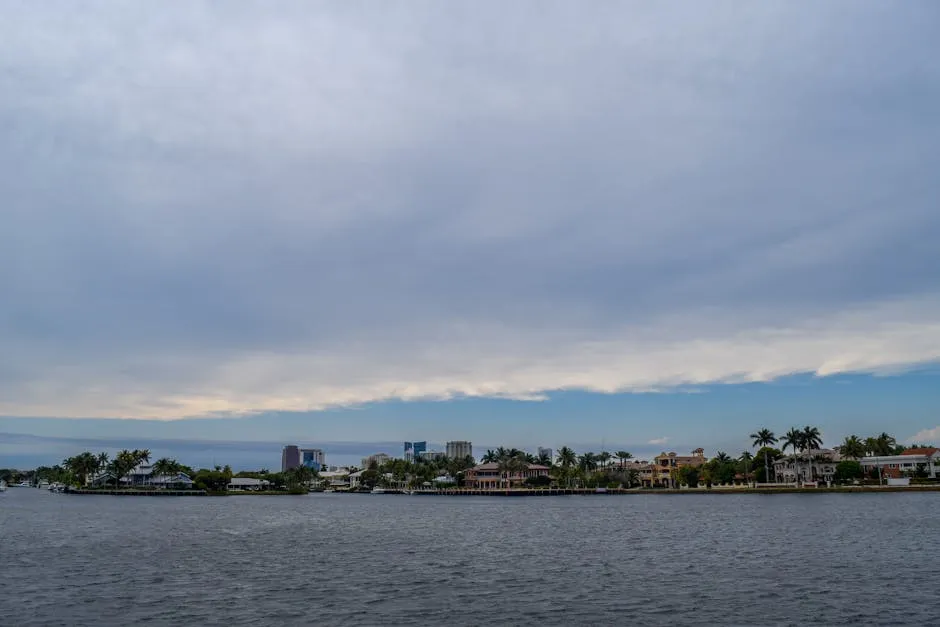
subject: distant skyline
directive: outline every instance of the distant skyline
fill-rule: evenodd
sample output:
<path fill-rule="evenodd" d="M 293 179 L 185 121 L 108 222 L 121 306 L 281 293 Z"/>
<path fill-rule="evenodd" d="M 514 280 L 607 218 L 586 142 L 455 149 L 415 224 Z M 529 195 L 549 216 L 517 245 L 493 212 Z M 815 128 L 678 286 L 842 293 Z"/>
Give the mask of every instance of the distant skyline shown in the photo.
<path fill-rule="evenodd" d="M 367 4 L 287 1 L 271 7 L 242 1 L 161 7 L 94 0 L 80 5 L 52 1 L 0 9 L 0 460 L 54 458 L 72 439 L 161 442 L 164 450 L 203 459 L 227 449 L 258 465 L 271 444 L 469 439 L 480 445 L 622 447 L 639 454 L 696 447 L 741 452 L 752 429 L 817 424 L 830 445 L 846 434 L 888 430 L 900 440 L 940 441 L 940 126 L 935 1 L 835 0 L 808 6 L 785 2 L 555 4 L 525 0 L 492 8 L 470 3 Z"/>

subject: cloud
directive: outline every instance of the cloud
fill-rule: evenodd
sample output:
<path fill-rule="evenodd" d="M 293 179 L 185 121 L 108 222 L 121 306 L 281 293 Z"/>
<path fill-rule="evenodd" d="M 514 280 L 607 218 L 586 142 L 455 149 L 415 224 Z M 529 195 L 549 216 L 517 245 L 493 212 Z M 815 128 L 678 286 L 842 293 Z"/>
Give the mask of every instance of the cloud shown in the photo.
<path fill-rule="evenodd" d="M 657 438 L 649 440 L 648 443 L 650 445 L 664 445 L 668 442 L 669 438 L 667 437 L 660 437 L 662 438 Z"/>
<path fill-rule="evenodd" d="M 479 396 L 539 401 L 555 390 L 660 391 L 718 382 L 767 381 L 793 373 L 895 372 L 940 358 L 937 184 L 932 166 L 940 157 L 940 132 L 932 117 L 940 102 L 929 3 L 826 5 L 807 12 L 787 5 L 717 5 L 692 17 L 667 3 L 573 9 L 521 3 L 492 14 L 456 7 L 396 7 L 382 12 L 288 2 L 277 14 L 238 2 L 173 12 L 101 4 L 80 12 L 29 4 L 0 22 L 0 172 L 6 172 L 0 227 L 0 415 L 176 418 L 362 405 L 369 402 Z"/>
<path fill-rule="evenodd" d="M 906 440 L 910 443 L 926 443 L 930 444 L 940 442 L 940 426 L 922 430 Z"/>

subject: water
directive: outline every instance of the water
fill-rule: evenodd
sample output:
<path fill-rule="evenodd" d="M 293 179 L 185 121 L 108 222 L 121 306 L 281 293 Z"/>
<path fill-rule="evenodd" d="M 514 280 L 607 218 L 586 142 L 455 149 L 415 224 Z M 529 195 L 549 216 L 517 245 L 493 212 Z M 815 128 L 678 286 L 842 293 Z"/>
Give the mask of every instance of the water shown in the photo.
<path fill-rule="evenodd" d="M 214 625 L 466 625 L 705 624 L 740 625 L 929 624 L 936 616 L 935 556 L 940 548 L 940 494 L 701 495 L 522 498 L 411 497 L 394 495 L 318 495 L 291 497 L 165 498 L 90 497 L 49 494 L 39 490 L 13 489 L 0 496 L 0 625 L 124 625 L 132 623 Z"/>

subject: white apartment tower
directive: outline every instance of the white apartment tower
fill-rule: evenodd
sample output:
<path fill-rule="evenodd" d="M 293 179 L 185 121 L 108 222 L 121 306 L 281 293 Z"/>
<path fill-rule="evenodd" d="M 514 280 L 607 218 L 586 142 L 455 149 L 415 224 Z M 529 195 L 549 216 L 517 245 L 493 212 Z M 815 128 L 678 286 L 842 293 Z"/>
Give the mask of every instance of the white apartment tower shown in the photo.
<path fill-rule="evenodd" d="M 446 456 L 450 459 L 462 459 L 469 456 L 472 457 L 472 443 L 469 441 L 450 441 L 446 443 L 445 450 Z"/>

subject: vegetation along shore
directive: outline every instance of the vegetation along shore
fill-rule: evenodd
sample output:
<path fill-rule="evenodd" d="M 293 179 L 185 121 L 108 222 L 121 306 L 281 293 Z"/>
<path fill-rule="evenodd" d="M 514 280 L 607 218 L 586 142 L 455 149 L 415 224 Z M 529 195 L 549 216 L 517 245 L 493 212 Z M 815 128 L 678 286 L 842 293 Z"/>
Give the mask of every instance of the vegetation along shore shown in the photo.
<path fill-rule="evenodd" d="M 940 449 L 926 445 L 901 445 L 887 433 L 863 438 L 852 434 L 832 448 L 824 448 L 821 432 L 815 427 L 792 428 L 780 437 L 767 427 L 750 434 L 751 448 L 733 456 L 721 451 L 708 458 L 702 448 L 685 455 L 665 451 L 649 460 L 637 460 L 629 451 L 576 453 L 571 447 L 562 446 L 555 455 L 535 455 L 518 449 L 502 447 L 485 451 L 479 462 L 470 456 L 455 458 L 384 459 L 382 464 L 372 460 L 366 468 L 347 467 L 316 470 L 303 465 L 279 473 L 263 469 L 235 472 L 228 465 L 196 469 L 165 457 L 151 462 L 150 450 L 123 450 L 111 457 L 106 453 L 82 452 L 54 466 L 27 471 L 0 469 L 0 479 L 11 485 L 62 486 L 64 491 L 80 494 L 137 495 L 146 494 L 265 495 L 296 495 L 311 492 L 463 495 L 588 494 L 793 493 L 834 491 L 852 493 L 907 490 L 940 491 Z"/>

